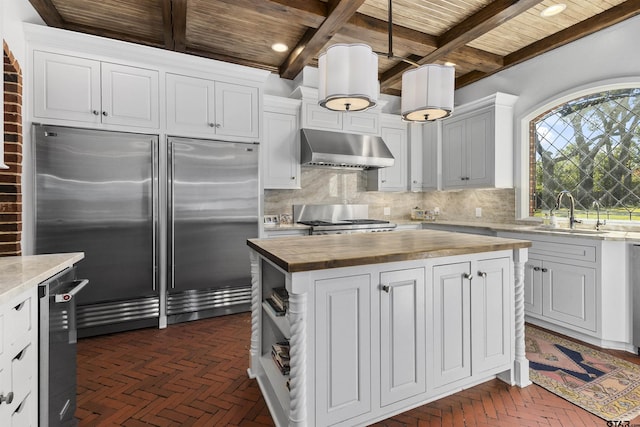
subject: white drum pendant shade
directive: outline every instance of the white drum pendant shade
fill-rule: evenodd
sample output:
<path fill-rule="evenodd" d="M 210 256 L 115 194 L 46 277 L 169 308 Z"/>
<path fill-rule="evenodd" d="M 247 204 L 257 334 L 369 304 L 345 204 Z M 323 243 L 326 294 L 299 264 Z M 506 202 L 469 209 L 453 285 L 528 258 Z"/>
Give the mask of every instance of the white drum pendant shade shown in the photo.
<path fill-rule="evenodd" d="M 428 64 L 405 72 L 402 77 L 402 87 L 401 108 L 403 120 L 422 122 L 440 119 L 449 116 L 453 110 L 454 103 L 455 73 L 454 67 L 435 64 Z"/>
<path fill-rule="evenodd" d="M 318 57 L 319 73 L 319 84 L 318 93 L 320 106 L 337 111 L 359 111 L 374 107 L 377 103 L 379 89 L 378 80 L 378 58 L 369 46 L 362 44 L 334 44 Z"/>

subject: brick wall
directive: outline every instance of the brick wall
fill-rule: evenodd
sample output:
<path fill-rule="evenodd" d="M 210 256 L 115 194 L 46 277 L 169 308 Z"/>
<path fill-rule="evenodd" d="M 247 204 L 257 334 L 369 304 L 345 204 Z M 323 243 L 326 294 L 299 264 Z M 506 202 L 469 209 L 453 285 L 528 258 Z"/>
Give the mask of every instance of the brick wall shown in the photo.
<path fill-rule="evenodd" d="M 22 207 L 21 178 L 22 168 L 22 148 L 23 144 L 22 125 L 22 73 L 19 65 L 7 45 L 3 41 L 4 83 L 4 139 L 5 163 L 10 169 L 0 169 L 0 256 L 6 256 L 21 255 Z"/>

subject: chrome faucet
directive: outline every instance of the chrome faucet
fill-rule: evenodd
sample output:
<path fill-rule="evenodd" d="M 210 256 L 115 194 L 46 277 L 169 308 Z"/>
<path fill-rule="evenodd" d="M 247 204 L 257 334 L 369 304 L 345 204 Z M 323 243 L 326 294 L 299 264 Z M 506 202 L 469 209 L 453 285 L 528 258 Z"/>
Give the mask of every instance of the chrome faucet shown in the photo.
<path fill-rule="evenodd" d="M 597 221 L 595 227 L 596 230 L 600 230 L 600 226 L 606 225 L 606 220 L 605 220 L 601 222 L 600 219 L 600 211 L 601 205 L 599 201 L 595 200 L 592 204 L 592 206 L 596 208 L 597 212 Z"/>
<path fill-rule="evenodd" d="M 569 223 L 570 229 L 575 229 L 575 224 L 583 221 L 575 219 L 574 213 L 575 209 L 575 200 L 569 191 L 564 190 L 557 194 L 555 207 L 549 212 L 552 214 L 554 210 L 558 210 L 560 207 L 561 201 L 566 194 L 570 201 L 570 208 Z"/>

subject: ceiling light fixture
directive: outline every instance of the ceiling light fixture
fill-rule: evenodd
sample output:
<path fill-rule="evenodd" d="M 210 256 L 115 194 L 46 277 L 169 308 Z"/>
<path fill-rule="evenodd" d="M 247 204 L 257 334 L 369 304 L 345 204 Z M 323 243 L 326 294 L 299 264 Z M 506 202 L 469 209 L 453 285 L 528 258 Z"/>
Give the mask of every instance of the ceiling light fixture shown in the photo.
<path fill-rule="evenodd" d="M 271 45 L 272 50 L 273 50 L 277 52 L 285 52 L 289 49 L 287 45 L 283 43 L 275 43 Z"/>
<path fill-rule="evenodd" d="M 377 80 L 378 64 L 378 55 L 393 59 L 399 59 L 416 67 L 416 69 L 405 72 L 402 77 L 401 107 L 403 120 L 419 122 L 431 121 L 447 117 L 453 112 L 455 70 L 452 66 L 431 64 L 421 65 L 406 58 L 393 55 L 393 39 L 392 0 L 388 0 L 388 53 L 374 52 L 366 44 L 337 44 L 331 46 L 318 57 L 319 80 L 319 104 L 325 108 L 337 111 L 361 111 L 374 107 L 377 103 L 379 85 Z"/>
<path fill-rule="evenodd" d="M 545 8 L 540 12 L 540 16 L 545 17 L 551 17 L 559 14 L 563 12 L 566 8 L 566 4 L 562 3 L 558 3 Z"/>

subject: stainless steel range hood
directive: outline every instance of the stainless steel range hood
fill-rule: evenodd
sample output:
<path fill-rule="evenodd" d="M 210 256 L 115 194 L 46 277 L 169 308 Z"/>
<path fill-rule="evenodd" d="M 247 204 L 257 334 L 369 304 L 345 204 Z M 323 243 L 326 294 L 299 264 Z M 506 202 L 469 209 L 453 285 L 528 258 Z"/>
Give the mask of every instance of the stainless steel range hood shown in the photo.
<path fill-rule="evenodd" d="M 338 168 L 361 169 L 374 169 L 391 166 L 395 163 L 393 156 L 381 137 L 375 136 L 343 133 L 310 129 L 301 129 L 301 164 L 308 166 L 318 166 Z"/>

